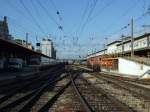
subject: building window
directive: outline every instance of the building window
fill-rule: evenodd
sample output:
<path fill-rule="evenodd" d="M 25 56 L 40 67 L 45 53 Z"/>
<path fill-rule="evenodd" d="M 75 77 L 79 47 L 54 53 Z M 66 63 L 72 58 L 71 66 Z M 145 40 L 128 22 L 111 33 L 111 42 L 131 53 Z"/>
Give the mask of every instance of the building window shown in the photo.
<path fill-rule="evenodd" d="M 143 41 L 143 44 L 146 45 L 148 43 L 145 41 Z"/>
<path fill-rule="evenodd" d="M 138 42 L 135 42 L 134 45 L 134 47 L 138 47 Z"/>

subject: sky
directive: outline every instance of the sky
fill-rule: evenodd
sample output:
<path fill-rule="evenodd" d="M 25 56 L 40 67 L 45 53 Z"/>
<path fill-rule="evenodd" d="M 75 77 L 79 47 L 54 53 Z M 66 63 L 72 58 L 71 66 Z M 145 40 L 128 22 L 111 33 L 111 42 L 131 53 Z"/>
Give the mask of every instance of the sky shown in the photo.
<path fill-rule="evenodd" d="M 134 34 L 135 36 L 149 31 L 149 27 L 141 27 L 144 25 L 150 25 L 150 13 L 148 13 L 150 5 L 150 0 L 0 0 L 0 20 L 3 19 L 3 15 L 8 17 L 8 22 L 10 34 L 15 38 L 25 39 L 26 32 L 30 33 L 29 34 L 29 42 L 32 42 L 35 47 L 36 42 L 40 42 L 41 39 L 47 37 L 51 39 L 54 43 L 54 45 L 57 51 L 57 58 L 79 58 L 84 57 L 89 54 L 100 50 L 104 48 L 105 44 L 106 44 L 114 40 L 119 39 L 122 35 L 129 36 L 131 31 L 130 23 L 132 17 L 134 21 Z"/>

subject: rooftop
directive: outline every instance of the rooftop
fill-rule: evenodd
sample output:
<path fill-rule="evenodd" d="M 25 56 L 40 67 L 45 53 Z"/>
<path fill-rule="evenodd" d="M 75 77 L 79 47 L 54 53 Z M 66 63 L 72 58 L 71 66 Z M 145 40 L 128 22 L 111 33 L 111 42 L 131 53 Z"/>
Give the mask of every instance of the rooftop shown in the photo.
<path fill-rule="evenodd" d="M 0 38 L 0 50 L 3 51 L 7 51 L 18 52 L 25 53 L 27 56 L 27 54 L 30 55 L 38 55 L 50 58 L 50 57 L 47 56 L 43 54 L 30 49 L 24 46 L 23 46 L 11 41 L 3 39 Z"/>
<path fill-rule="evenodd" d="M 116 43 L 120 43 L 122 41 L 118 40 L 116 40 L 108 44 L 106 45 L 109 46 Z"/>

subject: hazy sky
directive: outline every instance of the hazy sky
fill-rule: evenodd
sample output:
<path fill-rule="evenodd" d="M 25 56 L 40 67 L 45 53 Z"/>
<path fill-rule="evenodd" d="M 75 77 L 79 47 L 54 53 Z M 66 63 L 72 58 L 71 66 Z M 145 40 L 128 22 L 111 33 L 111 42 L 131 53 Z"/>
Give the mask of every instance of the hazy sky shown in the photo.
<path fill-rule="evenodd" d="M 128 35 L 130 34 L 130 26 L 123 30 L 119 30 L 128 24 L 133 16 L 134 22 L 134 27 L 135 27 L 134 31 L 135 35 L 142 29 L 142 25 L 146 24 L 150 26 L 150 15 L 142 16 L 145 12 L 147 12 L 150 5 L 150 0 L 0 0 L 0 20 L 4 16 L 8 16 L 8 22 L 9 26 L 10 34 L 16 38 L 25 39 L 25 33 L 28 32 L 29 34 L 29 41 L 35 45 L 36 41 L 36 36 L 38 37 L 38 41 L 44 37 L 48 36 L 52 39 L 57 50 L 57 57 L 68 58 L 77 58 L 80 56 L 85 56 L 90 53 L 99 50 L 103 48 L 106 42 L 105 38 L 108 38 L 108 42 L 121 37 L 120 36 L 121 34 Z M 62 26 L 63 30 L 60 30 L 59 26 Z"/>

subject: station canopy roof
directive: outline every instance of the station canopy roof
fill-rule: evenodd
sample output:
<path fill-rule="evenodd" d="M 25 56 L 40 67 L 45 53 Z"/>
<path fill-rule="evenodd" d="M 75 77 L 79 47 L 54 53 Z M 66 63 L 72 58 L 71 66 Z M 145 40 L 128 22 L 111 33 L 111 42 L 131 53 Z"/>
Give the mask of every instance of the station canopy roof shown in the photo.
<path fill-rule="evenodd" d="M 51 58 L 41 53 L 37 52 L 25 47 L 14 42 L 10 40 L 8 40 L 2 39 L 0 36 L 0 52 L 13 52 L 20 53 L 28 55 L 38 55 L 43 56 L 49 58 Z"/>

